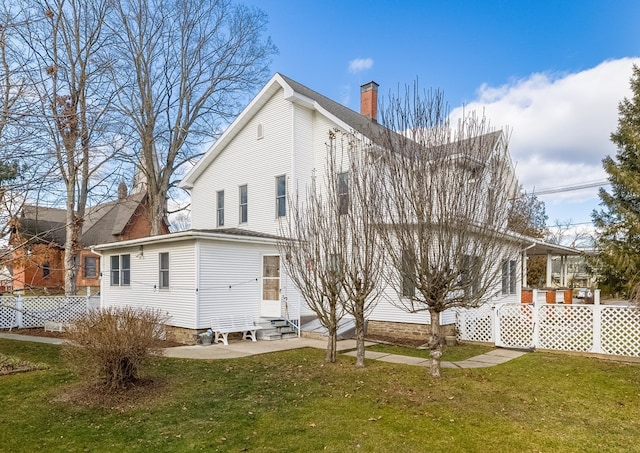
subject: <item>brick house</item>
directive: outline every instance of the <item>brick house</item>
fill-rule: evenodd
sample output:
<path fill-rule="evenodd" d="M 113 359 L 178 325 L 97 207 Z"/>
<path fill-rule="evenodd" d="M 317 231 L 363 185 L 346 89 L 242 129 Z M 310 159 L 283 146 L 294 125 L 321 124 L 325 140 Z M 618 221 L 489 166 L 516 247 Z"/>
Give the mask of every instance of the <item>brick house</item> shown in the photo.
<path fill-rule="evenodd" d="M 56 294 L 64 292 L 64 275 L 65 209 L 29 205 L 25 205 L 19 214 L 11 222 L 11 233 L 9 241 L 12 251 L 7 264 L 12 270 L 13 282 L 13 290 L 22 290 L 27 293 L 42 294 Z M 99 290 L 101 270 L 100 256 L 92 252 L 90 246 L 146 237 L 150 234 L 150 223 L 147 217 L 147 191 L 141 188 L 128 195 L 126 186 L 123 181 L 118 188 L 118 199 L 88 208 L 84 219 L 83 230 L 79 240 L 81 248 L 78 258 L 77 285 L 78 292 L 84 294 L 88 287 L 94 293 Z M 162 234 L 169 233 L 168 225 L 165 221 Z"/>

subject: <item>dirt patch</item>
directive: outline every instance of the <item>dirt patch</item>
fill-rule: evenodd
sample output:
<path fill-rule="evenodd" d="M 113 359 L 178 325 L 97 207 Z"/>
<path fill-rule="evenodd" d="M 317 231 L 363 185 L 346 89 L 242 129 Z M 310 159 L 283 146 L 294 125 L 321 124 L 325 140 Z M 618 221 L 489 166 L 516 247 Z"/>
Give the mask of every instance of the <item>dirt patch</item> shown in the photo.
<path fill-rule="evenodd" d="M 166 394 L 166 389 L 167 385 L 165 381 L 158 379 L 138 379 L 136 382 L 131 384 L 125 389 L 111 390 L 107 389 L 101 382 L 85 383 L 79 383 L 67 388 L 64 392 L 57 396 L 53 401 L 74 406 L 80 406 L 113 410 L 124 412 L 142 407 L 147 407 L 154 404 Z"/>
<path fill-rule="evenodd" d="M 389 337 L 377 335 L 367 335 L 365 340 L 381 343 L 400 346 L 411 347 L 416 348 L 425 345 L 426 341 L 424 340 L 416 340 L 412 339 L 400 338 Z"/>
<path fill-rule="evenodd" d="M 40 337 L 59 338 L 65 338 L 65 332 L 49 331 L 45 331 L 44 328 L 15 328 L 10 331 L 3 331 L 6 333 L 34 336 Z"/>

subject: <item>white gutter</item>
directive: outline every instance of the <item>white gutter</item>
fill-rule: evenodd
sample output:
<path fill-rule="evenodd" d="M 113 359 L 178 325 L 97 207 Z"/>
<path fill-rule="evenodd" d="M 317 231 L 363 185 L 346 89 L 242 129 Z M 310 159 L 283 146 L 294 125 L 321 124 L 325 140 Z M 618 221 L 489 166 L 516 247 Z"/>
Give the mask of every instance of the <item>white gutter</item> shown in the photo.
<path fill-rule="evenodd" d="M 116 242 L 96 245 L 92 247 L 92 250 L 105 250 L 129 247 L 138 245 L 157 244 L 193 239 L 203 239 L 218 240 L 232 242 L 239 242 L 259 244 L 268 244 L 273 245 L 277 244 L 280 239 L 272 238 L 267 238 L 256 236 L 249 236 L 235 235 L 227 233 L 219 233 L 192 231 L 184 231 L 175 233 Z"/>

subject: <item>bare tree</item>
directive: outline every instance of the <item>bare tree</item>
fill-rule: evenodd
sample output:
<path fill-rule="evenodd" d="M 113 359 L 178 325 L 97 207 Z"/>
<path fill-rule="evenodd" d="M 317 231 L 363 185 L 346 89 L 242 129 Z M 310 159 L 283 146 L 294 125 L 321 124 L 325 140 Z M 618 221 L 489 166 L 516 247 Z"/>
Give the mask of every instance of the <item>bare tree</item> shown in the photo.
<path fill-rule="evenodd" d="M 562 221 L 558 219 L 556 219 L 553 226 L 549 227 L 545 239 L 549 243 L 574 247 L 590 247 L 594 240 L 594 232 L 584 226 L 576 225 L 573 223 L 572 219 Z"/>
<path fill-rule="evenodd" d="M 333 194 L 326 195 L 321 192 L 322 184 L 318 184 L 314 175 L 306 197 L 301 198 L 297 192 L 289 196 L 289 210 L 288 221 L 280 224 L 283 239 L 277 243 L 287 273 L 298 289 L 311 310 L 316 314 L 320 323 L 328 332 L 328 340 L 325 359 L 328 364 L 336 361 L 337 335 L 338 325 L 344 314 L 342 299 L 344 266 L 343 255 L 343 241 L 337 226 L 340 219 L 337 204 L 330 201 Z"/>
<path fill-rule="evenodd" d="M 338 212 L 335 227 L 341 241 L 340 256 L 342 267 L 343 290 L 341 294 L 345 311 L 353 316 L 355 324 L 357 352 L 356 357 L 356 366 L 365 367 L 365 319 L 377 303 L 383 285 L 381 280 L 384 264 L 381 244 L 377 237 L 378 218 L 374 210 L 380 203 L 375 186 L 379 183 L 365 139 L 358 134 L 335 130 L 330 132 L 326 171 L 326 184 L 330 211 L 334 205 Z"/>
<path fill-rule="evenodd" d="M 391 96 L 388 104 L 381 109 L 381 124 L 385 127 L 372 134 L 377 150 L 381 207 L 379 235 L 385 247 L 385 254 L 390 264 L 385 278 L 397 295 L 389 300 L 410 313 L 428 312 L 430 321 L 430 374 L 439 377 L 443 338 L 440 323 L 440 314 L 448 309 L 477 306 L 490 298 L 499 288 L 503 261 L 510 253 L 507 225 L 509 203 L 517 189 L 507 151 L 506 139 L 502 132 L 492 132 L 486 118 L 467 113 L 453 128 L 448 122 L 449 110 L 440 92 L 422 93 L 416 87 L 402 96 Z"/>
<path fill-rule="evenodd" d="M 66 210 L 65 271 L 65 293 L 75 294 L 79 244 L 92 177 L 96 175 L 101 166 L 116 154 L 114 135 L 108 133 L 110 108 L 114 90 L 105 76 L 109 61 L 105 48 L 106 44 L 103 28 L 110 2 L 99 0 L 88 2 L 78 0 L 30 1 L 24 13 L 20 50 L 28 88 L 26 95 L 32 102 L 32 109 L 21 113 L 30 118 L 31 138 L 24 146 L 31 150 L 43 149 L 53 161 L 56 179 L 62 183 Z M 52 183 L 46 190 L 51 194 L 59 183 Z M 39 165 L 49 161 L 43 155 Z"/>
<path fill-rule="evenodd" d="M 243 99 L 266 79 L 269 60 L 276 50 L 269 39 L 263 40 L 266 18 L 262 11 L 242 6 L 234 6 L 227 0 L 186 0 L 177 2 L 169 0 L 124 0 L 116 4 L 118 14 L 111 24 L 122 66 L 116 72 L 117 84 L 122 87 L 119 99 L 121 111 L 127 117 L 122 129 L 128 129 L 127 135 L 135 138 L 131 145 L 131 160 L 144 174 L 148 190 L 151 234 L 160 234 L 166 218 L 166 199 L 175 182 L 173 177 L 183 165 L 199 155 L 203 144 L 218 136 L 221 125 L 237 114 Z"/>
<path fill-rule="evenodd" d="M 171 220 L 171 232 L 185 231 L 189 229 L 191 225 L 191 221 L 190 212 L 182 211 L 176 213 Z"/>
<path fill-rule="evenodd" d="M 369 151 L 362 137 L 357 134 L 336 129 L 329 131 L 325 165 L 322 179 L 313 176 L 306 198 L 301 200 L 297 192 L 290 200 L 289 222 L 281 224 L 281 230 L 284 237 L 294 239 L 280 241 L 279 246 L 287 271 L 307 302 L 329 334 L 326 361 L 335 362 L 338 323 L 346 312 L 352 316 L 355 322 L 357 346 L 356 366 L 363 367 L 365 355 L 364 341 L 366 316 L 375 305 L 382 287 L 380 278 L 383 267 L 383 256 L 380 244 L 376 237 L 377 220 L 370 205 L 376 202 L 373 186 L 378 183 L 371 161 Z"/>

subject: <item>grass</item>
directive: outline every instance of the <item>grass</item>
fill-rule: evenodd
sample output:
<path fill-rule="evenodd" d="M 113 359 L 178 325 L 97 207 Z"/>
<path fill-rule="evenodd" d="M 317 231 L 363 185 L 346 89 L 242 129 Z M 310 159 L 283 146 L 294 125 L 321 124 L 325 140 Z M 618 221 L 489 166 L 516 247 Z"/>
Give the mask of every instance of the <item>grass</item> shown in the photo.
<path fill-rule="evenodd" d="M 88 451 L 167 452 L 171 451 L 268 452 L 382 452 L 391 451 L 414 452 L 490 451 L 511 452 L 551 451 L 574 452 L 640 452 L 640 366 L 560 354 L 532 353 L 497 367 L 465 370 L 443 369 L 443 378 L 437 381 L 426 377 L 424 368 L 368 360 L 366 369 L 355 369 L 353 357 L 339 356 L 338 364 L 323 364 L 324 351 L 304 349 L 231 360 L 206 361 L 161 359 L 148 372 L 165 384 L 159 395 L 130 404 L 120 403 L 111 408 L 89 407 L 60 402 L 58 398 L 76 384 L 76 378 L 59 358 L 59 346 L 4 340 L 0 340 L 0 352 L 25 360 L 49 363 L 50 369 L 0 377 L 0 449 L 4 451 Z"/>
<path fill-rule="evenodd" d="M 455 346 L 444 346 L 442 360 L 452 362 L 465 360 L 469 358 L 489 352 L 496 348 L 489 346 L 470 344 L 459 344 Z M 407 346 L 403 346 L 386 344 L 381 343 L 367 347 L 367 351 L 372 351 L 393 354 L 424 358 L 429 358 L 429 349 L 419 349 Z"/>

